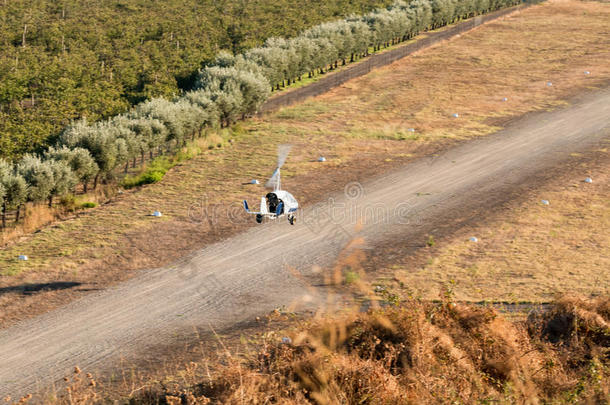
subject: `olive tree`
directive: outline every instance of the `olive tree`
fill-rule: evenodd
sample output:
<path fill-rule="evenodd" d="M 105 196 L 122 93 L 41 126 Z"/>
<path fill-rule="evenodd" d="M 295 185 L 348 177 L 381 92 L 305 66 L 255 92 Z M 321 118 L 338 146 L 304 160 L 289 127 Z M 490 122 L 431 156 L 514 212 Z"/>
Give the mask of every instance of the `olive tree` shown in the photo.
<path fill-rule="evenodd" d="M 191 103 L 182 97 L 174 102 L 175 106 L 175 113 L 177 117 L 182 123 L 181 125 L 185 132 L 185 136 L 183 138 L 183 144 L 187 136 L 190 136 L 194 140 L 195 135 L 199 133 L 207 118 L 205 111 L 196 104 Z"/>
<path fill-rule="evenodd" d="M 391 20 L 389 13 L 386 10 L 369 13 L 365 18 L 367 23 L 375 34 L 374 43 L 375 49 L 378 50 L 382 45 L 387 46 L 392 39 Z"/>
<path fill-rule="evenodd" d="M 356 37 L 362 34 L 362 27 L 357 27 L 358 24 L 362 25 L 364 23 L 345 20 L 331 22 L 325 23 L 312 28 L 304 33 L 304 36 L 313 39 L 323 38 L 328 39 L 336 51 L 333 59 L 327 62 L 332 63 L 339 59 L 345 63 L 347 58 L 352 58 L 353 53 L 360 47 L 361 38 Z"/>
<path fill-rule="evenodd" d="M 433 29 L 437 28 L 452 22 L 454 18 L 455 12 L 454 4 L 452 0 L 431 0 L 430 5 L 431 3 L 432 18 L 431 23 Z"/>
<path fill-rule="evenodd" d="M 480 14 L 488 12 L 490 8 L 490 1 L 488 0 L 475 0 L 474 6 L 476 10 L 477 14 Z"/>
<path fill-rule="evenodd" d="M 101 123 L 94 126 L 87 125 L 86 121 L 82 120 L 74 123 L 68 127 L 60 134 L 59 141 L 59 145 L 71 148 L 79 147 L 87 150 L 93 158 L 99 169 L 94 178 L 94 189 L 96 188 L 100 178 L 110 178 L 113 170 L 127 157 L 127 147 L 124 140 L 116 138 L 114 133 L 107 128 L 107 124 Z"/>
<path fill-rule="evenodd" d="M 18 209 L 26 201 L 28 190 L 26 181 L 21 175 L 17 174 L 13 165 L 5 161 L 0 159 L 0 186 L 4 191 L 3 198 L 1 199 L 2 205 L 2 228 L 6 228 L 6 214 L 8 209 Z"/>
<path fill-rule="evenodd" d="M 243 110 L 244 115 L 248 115 L 256 113 L 260 107 L 266 100 L 269 96 L 269 83 L 263 75 L 253 72 L 243 71 L 239 71 L 235 79 L 238 83 L 244 99 Z"/>
<path fill-rule="evenodd" d="M 330 65 L 333 61 L 337 59 L 338 55 L 337 49 L 334 46 L 327 38 L 313 38 L 312 40 L 315 44 L 317 52 L 313 59 L 314 65 L 317 69 L 320 69 L 320 73 L 324 73 L 326 66 Z"/>
<path fill-rule="evenodd" d="M 298 69 L 300 60 L 300 56 L 295 49 L 290 46 L 291 45 L 290 41 L 283 38 L 270 38 L 265 44 L 265 46 L 270 46 L 281 49 L 283 52 L 284 64 L 283 77 L 289 85 L 297 79 L 300 75 Z"/>
<path fill-rule="evenodd" d="M 411 36 L 413 29 L 413 25 L 410 17 L 407 10 L 407 7 L 396 7 L 388 12 L 389 16 L 390 16 L 392 37 L 394 38 L 394 43 L 400 42 Z"/>
<path fill-rule="evenodd" d="M 318 50 L 316 46 L 316 43 L 309 38 L 303 36 L 299 36 L 290 40 L 288 45 L 291 47 L 296 58 L 296 64 L 295 69 L 298 78 L 307 73 L 311 77 L 314 69 L 316 67 L 312 61 Z"/>
<path fill-rule="evenodd" d="M 244 55 L 245 59 L 254 63 L 260 67 L 263 74 L 267 79 L 271 85 L 271 87 L 279 88 L 284 78 L 284 73 L 286 69 L 287 60 L 282 49 L 277 47 L 259 47 L 248 50 Z"/>
<path fill-rule="evenodd" d="M 201 126 L 199 130 L 199 135 L 201 136 L 202 131 L 205 126 L 212 127 L 218 126 L 219 122 L 219 112 L 216 105 L 205 91 L 199 90 L 195 90 L 185 94 L 184 99 L 196 106 L 201 110 L 202 122 Z"/>
<path fill-rule="evenodd" d="M 174 141 L 176 147 L 186 142 L 187 137 L 192 136 L 193 132 L 199 130 L 203 114 L 200 108 L 184 99 L 179 99 L 173 102 L 160 98 L 156 98 L 140 104 L 136 107 L 135 114 L 140 117 L 145 117 L 160 120 L 168 130 L 167 141 Z"/>
<path fill-rule="evenodd" d="M 353 41 L 352 47 L 353 45 L 352 53 L 350 56 L 350 61 L 353 62 L 355 58 L 355 56 L 359 54 L 364 55 L 368 54 L 368 48 L 371 42 L 372 36 L 372 32 L 369 26 L 365 22 L 360 19 L 356 20 L 351 18 L 348 22 L 349 22 L 352 33 Z"/>
<path fill-rule="evenodd" d="M 284 86 L 287 81 L 289 85 L 292 78 L 296 76 L 295 68 L 298 63 L 296 54 L 293 49 L 289 46 L 289 42 L 285 39 L 280 37 L 271 37 L 266 40 L 263 46 L 269 53 L 269 62 L 279 78 L 278 85 Z"/>
<path fill-rule="evenodd" d="M 153 151 L 161 146 L 166 142 L 167 136 L 167 129 L 163 123 L 157 119 L 148 117 L 138 117 L 134 114 L 130 114 L 128 124 L 129 128 L 136 134 L 142 160 L 143 162 L 145 153 L 148 152 L 152 160 L 153 156 Z"/>
<path fill-rule="evenodd" d="M 128 116 L 124 115 L 119 115 L 114 117 L 110 120 L 99 124 L 104 130 L 109 132 L 111 137 L 113 137 L 118 140 L 122 140 L 125 146 L 126 153 L 122 156 L 119 156 L 118 160 L 121 164 L 125 163 L 124 170 L 126 173 L 129 167 L 129 162 L 133 159 L 133 167 L 135 167 L 136 157 L 141 153 L 141 147 L 140 140 L 136 133 L 131 128 L 129 124 L 130 120 Z"/>
<path fill-rule="evenodd" d="M 455 2 L 454 7 L 454 15 L 455 19 L 453 20 L 458 20 L 463 18 L 466 13 L 466 6 L 467 8 L 466 0 L 463 0 Z"/>
<path fill-rule="evenodd" d="M 430 27 L 432 18 L 432 11 L 430 3 L 426 0 L 415 0 L 410 3 L 410 9 L 412 12 L 413 19 L 413 23 L 415 27 L 415 31 L 418 32 L 422 31 Z"/>
<path fill-rule="evenodd" d="M 87 143 L 91 148 L 100 150 L 100 156 L 104 162 L 104 167 L 97 162 L 100 169 L 104 169 L 102 172 L 102 180 L 114 178 L 115 170 L 122 165 L 126 163 L 130 156 L 132 146 L 127 144 L 134 141 L 131 139 L 126 139 L 132 135 L 124 128 L 118 127 L 110 121 L 103 121 L 97 123 L 92 126 L 92 132 L 93 136 L 89 138 Z M 94 189 L 97 185 L 98 176 L 94 180 Z M 91 149 L 87 148 L 94 158 L 95 154 L 91 152 Z"/>
<path fill-rule="evenodd" d="M 27 200 L 31 202 L 38 202 L 46 200 L 51 194 L 55 184 L 53 164 L 48 161 L 44 161 L 37 156 L 30 154 L 25 154 L 17 164 L 17 172 L 24 178 L 28 185 Z"/>
<path fill-rule="evenodd" d="M 206 97 L 207 97 L 213 101 L 218 111 L 221 127 L 228 126 L 242 116 L 244 100 L 243 99 L 243 95 L 236 81 L 227 81 L 221 86 L 220 79 L 215 77 L 203 91 Z"/>
<path fill-rule="evenodd" d="M 50 166 L 53 173 L 53 183 L 48 198 L 48 203 L 49 207 L 52 207 L 53 199 L 54 195 L 60 197 L 66 195 L 75 187 L 78 182 L 78 178 L 77 177 L 70 167 L 67 162 L 60 160 L 48 160 L 44 162 Z"/>
<path fill-rule="evenodd" d="M 69 148 L 65 146 L 59 147 L 50 147 L 45 154 L 46 159 L 66 162 L 73 172 L 79 182 L 83 184 L 84 191 L 87 192 L 88 183 L 92 180 L 99 170 L 99 167 L 91 155 L 88 150 L 79 147 Z"/>
<path fill-rule="evenodd" d="M 214 66 L 225 67 L 229 67 L 234 66 L 234 65 L 236 61 L 236 57 L 230 52 L 226 50 L 221 50 L 217 55 L 215 59 L 213 64 Z"/>
<path fill-rule="evenodd" d="M 220 114 L 222 122 L 227 125 L 238 116 L 245 117 L 246 115 L 255 113 L 269 95 L 269 83 L 264 76 L 260 73 L 237 69 L 234 67 L 225 68 L 215 67 L 207 67 L 202 70 L 198 81 L 197 86 L 205 90 L 202 96 L 205 96 L 214 102 Z"/>

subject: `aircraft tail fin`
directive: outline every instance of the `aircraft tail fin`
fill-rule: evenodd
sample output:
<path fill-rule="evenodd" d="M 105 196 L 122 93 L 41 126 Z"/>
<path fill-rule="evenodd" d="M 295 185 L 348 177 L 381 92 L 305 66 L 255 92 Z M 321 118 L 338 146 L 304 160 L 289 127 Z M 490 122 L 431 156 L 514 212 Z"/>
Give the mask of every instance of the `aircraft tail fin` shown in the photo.
<path fill-rule="evenodd" d="M 269 211 L 268 211 L 265 197 L 263 197 L 261 198 L 260 213 L 264 215 L 269 213 Z"/>

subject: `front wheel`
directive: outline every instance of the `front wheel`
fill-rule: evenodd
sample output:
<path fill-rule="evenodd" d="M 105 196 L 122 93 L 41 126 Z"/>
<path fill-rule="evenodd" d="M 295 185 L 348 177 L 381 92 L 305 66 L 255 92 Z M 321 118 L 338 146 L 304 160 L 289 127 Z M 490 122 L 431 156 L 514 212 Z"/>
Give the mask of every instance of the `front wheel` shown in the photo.
<path fill-rule="evenodd" d="M 294 223 L 296 219 L 293 215 L 290 215 L 288 218 L 290 224 L 293 225 L 294 225 Z"/>

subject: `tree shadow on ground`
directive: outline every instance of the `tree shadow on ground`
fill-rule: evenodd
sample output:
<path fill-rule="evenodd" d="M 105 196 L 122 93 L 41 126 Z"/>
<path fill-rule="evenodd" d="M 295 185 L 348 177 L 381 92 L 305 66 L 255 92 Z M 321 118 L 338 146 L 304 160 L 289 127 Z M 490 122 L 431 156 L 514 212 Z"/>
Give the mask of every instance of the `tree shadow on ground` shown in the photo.
<path fill-rule="evenodd" d="M 79 282 L 51 282 L 49 283 L 35 283 L 25 284 L 13 286 L 4 287 L 0 287 L 0 296 L 9 293 L 20 293 L 23 295 L 31 295 L 42 292 L 47 291 L 53 291 L 69 289 L 77 287 L 83 284 Z M 79 291 L 90 291 L 96 289 L 79 289 Z"/>

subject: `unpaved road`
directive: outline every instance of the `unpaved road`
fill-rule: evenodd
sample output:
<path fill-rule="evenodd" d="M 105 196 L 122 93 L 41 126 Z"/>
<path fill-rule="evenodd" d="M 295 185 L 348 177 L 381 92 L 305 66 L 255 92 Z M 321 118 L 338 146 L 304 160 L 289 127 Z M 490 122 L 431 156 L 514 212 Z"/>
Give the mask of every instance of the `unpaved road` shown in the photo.
<path fill-rule="evenodd" d="M 306 286 L 307 282 L 321 279 L 314 266 L 330 264 L 349 240 L 354 237 L 354 224 L 361 213 L 365 220 L 357 235 L 364 237 L 369 247 L 391 240 L 406 244 L 433 227 L 437 220 L 448 213 L 460 215 L 460 209 L 469 205 L 490 203 L 489 196 L 500 193 L 505 188 L 528 180 L 529 176 L 561 163 L 570 153 L 593 148 L 610 137 L 610 90 L 605 90 L 584 96 L 569 108 L 527 116 L 494 135 L 464 144 L 436 157 L 422 159 L 398 171 L 361 185 L 349 184 L 345 193 L 335 195 L 330 202 L 307 210 L 293 228 L 285 222 L 267 224 L 197 252 L 170 267 L 146 271 L 140 276 L 111 289 L 92 294 L 61 309 L 21 323 L 0 332 L 0 398 L 10 394 L 14 397 L 43 389 L 68 374 L 75 365 L 91 370 L 109 366 L 121 356 L 137 353 L 149 346 L 171 342 L 178 334 L 195 326 L 227 327 L 265 313 L 281 305 L 324 302 L 321 288 Z M 303 277 L 295 277 L 297 270 Z"/>

